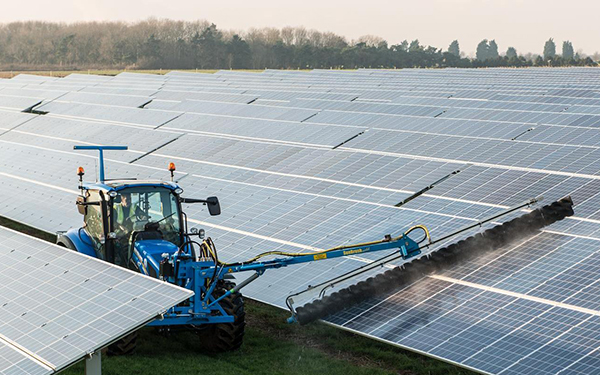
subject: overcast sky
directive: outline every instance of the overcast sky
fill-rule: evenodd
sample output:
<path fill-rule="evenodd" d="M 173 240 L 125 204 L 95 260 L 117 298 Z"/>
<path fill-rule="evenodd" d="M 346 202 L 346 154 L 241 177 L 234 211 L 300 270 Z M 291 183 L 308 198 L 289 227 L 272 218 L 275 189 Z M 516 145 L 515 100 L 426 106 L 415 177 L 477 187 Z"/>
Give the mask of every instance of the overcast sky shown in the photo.
<path fill-rule="evenodd" d="M 204 19 L 216 23 L 219 28 L 242 30 L 252 27 L 265 27 L 303 26 L 324 31 L 332 31 L 352 39 L 367 34 L 379 35 L 393 44 L 405 40 L 419 39 L 422 43 L 446 49 L 453 39 L 459 39 L 462 52 L 473 53 L 481 38 L 496 39 L 502 54 L 508 46 L 515 46 L 520 53 L 532 52 L 542 53 L 544 41 L 551 37 L 556 40 L 559 54 L 563 39 L 572 41 L 576 51 L 583 49 L 588 55 L 600 50 L 600 0 L 416 0 L 367 0 L 363 1 L 343 0 L 149 0 L 144 1 L 122 0 L 30 0 L 21 1 L 5 0 L 0 13 L 0 22 L 23 20 L 73 21 L 112 20 L 134 21 L 152 17 L 188 20 Z"/>

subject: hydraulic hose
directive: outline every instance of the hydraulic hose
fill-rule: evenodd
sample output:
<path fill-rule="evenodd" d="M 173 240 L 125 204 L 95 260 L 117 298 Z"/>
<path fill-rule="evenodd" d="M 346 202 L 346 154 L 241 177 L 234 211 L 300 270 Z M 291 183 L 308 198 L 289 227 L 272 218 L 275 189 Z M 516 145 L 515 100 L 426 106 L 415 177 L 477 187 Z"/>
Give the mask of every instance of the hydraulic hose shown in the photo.
<path fill-rule="evenodd" d="M 365 247 L 398 240 L 404 236 L 408 236 L 412 232 L 421 229 L 424 233 L 424 238 L 416 242 L 420 244 L 426 240 L 430 243 L 431 241 L 430 235 L 428 229 L 423 225 L 415 225 L 407 230 L 402 236 L 394 237 L 387 236 L 382 240 L 340 246 L 327 249 L 322 251 L 312 252 L 309 254 L 317 256 L 321 254 L 326 254 L 333 251 L 361 247 Z M 277 251 L 269 251 L 260 254 L 243 262 L 239 262 L 228 264 L 221 264 L 225 266 L 235 266 L 245 264 L 252 263 L 264 257 L 272 255 L 278 255 L 292 257 L 306 256 L 308 253 L 296 253 Z"/>

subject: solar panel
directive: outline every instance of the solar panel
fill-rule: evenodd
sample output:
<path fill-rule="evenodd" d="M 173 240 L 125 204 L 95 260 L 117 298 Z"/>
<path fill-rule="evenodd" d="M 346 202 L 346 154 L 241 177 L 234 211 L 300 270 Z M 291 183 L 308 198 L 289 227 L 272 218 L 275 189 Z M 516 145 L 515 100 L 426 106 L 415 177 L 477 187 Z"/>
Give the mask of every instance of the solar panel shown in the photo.
<path fill-rule="evenodd" d="M 55 77 L 51 77 L 39 75 L 23 74 L 19 74 L 11 78 L 11 81 L 25 82 L 36 83 L 40 83 L 58 80 L 59 78 Z"/>
<path fill-rule="evenodd" d="M 187 132 L 196 132 L 205 134 L 238 136 L 254 139 L 265 139 L 277 141 L 300 143 L 333 147 L 367 129 L 363 127 L 337 126 L 268 120 L 206 115 L 186 113 L 161 127 L 161 128 Z"/>
<path fill-rule="evenodd" d="M 18 88 L 9 86 L 1 89 L 0 94 L 7 96 L 15 96 L 35 98 L 42 98 L 45 100 L 52 100 L 64 95 L 68 92 L 67 91 L 57 90 L 46 90 L 33 87 L 31 88 L 24 88 L 20 87 Z M 4 82 L 0 81 L 0 85 Z"/>
<path fill-rule="evenodd" d="M 157 92 L 154 97 L 161 100 L 174 101 L 196 100 L 203 101 L 232 102 L 230 103 L 242 103 L 247 104 L 257 99 L 257 96 L 251 95 L 227 94 L 220 93 L 200 92 L 174 91 L 162 90 Z"/>
<path fill-rule="evenodd" d="M 60 97 L 55 99 L 57 102 L 66 103 L 78 103 L 93 104 L 108 105 L 129 107 L 138 108 L 143 106 L 153 100 L 147 96 L 140 96 L 120 94 L 105 94 L 97 93 L 75 92 L 70 92 Z"/>
<path fill-rule="evenodd" d="M 93 171 L 93 159 L 66 150 L 74 142 L 101 143 L 115 135 L 132 143 L 130 155 L 111 154 L 108 164 L 111 174 L 165 178 L 164 165 L 175 160 L 186 192 L 195 196 L 218 195 L 223 205 L 223 216 L 209 218 L 199 206 L 186 208 L 192 224 L 204 226 L 220 248 L 222 258 L 241 260 L 267 249 L 300 251 L 376 239 L 420 222 L 431 227 L 434 237 L 534 196 L 543 195 L 550 201 L 571 194 L 576 204 L 575 217 L 556 223 L 531 239 L 427 278 L 407 289 L 362 304 L 327 318 L 341 327 L 485 373 L 585 373 L 598 361 L 594 339 L 597 310 L 594 286 L 598 278 L 595 266 L 600 236 L 600 179 L 598 165 L 598 133 L 597 69 L 463 70 L 448 70 L 265 72 L 261 73 L 223 72 L 213 75 L 173 72 L 164 76 L 123 74 L 81 90 L 158 90 L 157 96 L 178 94 L 168 100 L 155 100 L 143 109 L 56 102 L 45 105 L 53 119 L 35 119 L 2 135 L 0 186 L 24 191 L 35 197 L 37 212 L 32 212 L 24 201 L 0 195 L 0 213 L 50 231 L 79 223 L 72 205 L 76 184 L 73 168 L 81 163 Z M 268 273 L 245 290 L 250 297 L 280 306 L 287 294 L 364 264 L 368 257 L 320 263 Z M 454 170 L 462 171 L 399 210 L 392 205 Z M 245 95 L 260 98 L 249 104 L 229 103 Z M 73 77 L 72 82 L 87 85 L 85 77 Z M 66 86 L 55 80 L 38 85 Z M 67 115 L 87 121 L 65 121 Z M 206 96 L 215 101 L 189 100 Z M 52 126 L 63 135 L 52 135 Z M 47 204 L 58 200 L 66 205 Z"/>
<path fill-rule="evenodd" d="M 58 372 L 130 332 L 147 323 L 173 306 L 187 299 L 193 294 L 189 291 L 83 255 L 37 239 L 0 227 L 0 253 L 3 259 L 3 271 L 0 277 L 0 308 L 3 318 L 0 328 L 0 374 L 50 374 Z"/>
<path fill-rule="evenodd" d="M 101 120 L 109 122 L 134 125 L 144 125 L 150 127 L 158 127 L 179 116 L 182 113 L 147 110 L 137 108 L 108 106 L 89 104 L 51 102 L 35 108 L 36 111 L 49 113 L 55 115 L 83 119 Z"/>
<path fill-rule="evenodd" d="M 372 335 L 440 357 L 446 358 L 463 366 L 490 373 L 558 373 L 595 351 L 594 341 L 598 331 L 588 329 L 597 319 L 597 311 L 592 304 L 585 308 L 580 302 L 589 292 L 585 285 L 593 285 L 598 279 L 594 276 L 580 280 L 577 286 L 567 281 L 569 276 L 579 274 L 596 262 L 597 240 L 588 240 L 559 235 L 541 234 L 536 238 L 506 249 L 502 253 L 488 256 L 454 270 L 430 277 L 408 289 L 355 308 L 334 318 L 335 322 L 351 330 L 367 331 Z"/>
<path fill-rule="evenodd" d="M 157 92 L 157 89 L 149 88 L 132 88 L 125 85 L 121 86 L 113 86 L 115 85 L 106 86 L 103 84 L 98 84 L 98 85 L 86 87 L 82 88 L 79 92 L 120 95 L 126 95 L 141 96 L 150 97 Z"/>
<path fill-rule="evenodd" d="M 46 146 L 51 144 L 55 147 L 62 144 L 61 150 L 72 151 L 73 142 L 100 144 L 115 143 L 115 129 L 119 135 L 119 143 L 129 145 L 133 150 L 137 150 L 137 153 L 128 152 L 114 153 L 113 158 L 119 157 L 123 160 L 133 160 L 149 152 L 156 150 L 180 137 L 184 133 L 165 130 L 155 131 L 146 127 L 134 126 L 125 127 L 121 126 L 117 128 L 115 124 L 109 123 L 102 123 L 66 118 L 47 116 L 38 116 L 4 137 L 5 140 L 28 143 L 33 145 Z M 32 134 L 43 136 L 25 141 Z"/>
<path fill-rule="evenodd" d="M 99 83 L 113 80 L 113 77 L 106 75 L 83 74 L 77 73 L 71 73 L 63 78 L 62 81 L 85 81 L 93 83 Z"/>
<path fill-rule="evenodd" d="M 0 95 L 0 108 L 5 109 L 10 109 L 22 111 L 27 111 L 42 102 L 43 98 L 33 98 L 21 96 L 8 96 Z"/>
<path fill-rule="evenodd" d="M 26 113 L 9 111 L 0 111 L 0 132 L 7 131 L 16 127 L 36 117 L 37 116 Z"/>

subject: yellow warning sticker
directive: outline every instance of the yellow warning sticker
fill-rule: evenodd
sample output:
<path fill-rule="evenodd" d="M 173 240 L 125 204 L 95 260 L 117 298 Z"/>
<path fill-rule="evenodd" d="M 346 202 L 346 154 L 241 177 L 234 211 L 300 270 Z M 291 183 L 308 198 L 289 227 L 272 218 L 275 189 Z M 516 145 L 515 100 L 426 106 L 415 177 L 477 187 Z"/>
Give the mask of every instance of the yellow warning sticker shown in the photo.
<path fill-rule="evenodd" d="M 318 254 L 314 255 L 314 260 L 318 260 L 325 259 L 327 258 L 327 254 L 325 253 L 321 254 Z"/>

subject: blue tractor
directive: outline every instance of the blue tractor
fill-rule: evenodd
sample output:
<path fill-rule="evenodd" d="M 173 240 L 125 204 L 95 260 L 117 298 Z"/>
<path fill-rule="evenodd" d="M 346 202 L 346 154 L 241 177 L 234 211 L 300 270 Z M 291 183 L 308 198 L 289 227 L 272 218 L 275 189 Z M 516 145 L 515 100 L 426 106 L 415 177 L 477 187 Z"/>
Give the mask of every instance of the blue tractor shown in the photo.
<path fill-rule="evenodd" d="M 126 150 L 127 146 L 75 146 L 75 150 L 97 150 L 99 154 L 99 177 L 96 183 L 83 182 L 84 170 L 79 166 L 78 173 L 81 193 L 77 198 L 76 205 L 85 222 L 82 227 L 59 233 L 57 244 L 79 252 L 191 290 L 195 293 L 189 300 L 166 311 L 160 319 L 149 324 L 165 331 L 184 329 L 197 332 L 204 347 L 211 351 L 226 351 L 238 349 L 242 343 L 245 325 L 244 303 L 240 290 L 268 270 L 298 264 L 385 250 L 397 250 L 368 266 L 364 266 L 348 275 L 308 288 L 306 293 L 321 288 L 320 297 L 329 288 L 337 283 L 395 259 L 409 259 L 421 254 L 422 249 L 432 244 L 427 228 L 418 225 L 396 237 L 386 235 L 382 240 L 347 246 L 342 246 L 316 252 L 289 253 L 276 251 L 266 252 L 244 262 L 226 263 L 219 258 L 216 247 L 210 237 L 204 237 L 204 231 L 188 230 L 187 219 L 181 204 L 206 204 L 210 215 L 220 215 L 220 204 L 218 198 L 195 199 L 182 196 L 183 190 L 173 179 L 175 165 L 169 164 L 171 181 L 144 181 L 132 179 L 110 180 L 105 178 L 103 151 L 108 150 Z M 137 336 L 133 334 L 109 346 L 109 354 L 127 354 L 135 348 Z M 486 220 L 456 231 L 439 240 L 443 240 L 536 201 L 531 201 Z M 249 271 L 251 275 L 235 285 L 232 274 Z M 291 295 L 286 302 L 292 313 L 291 322 L 295 321 L 297 312 Z M 408 236 L 414 231 L 421 231 L 424 235 L 416 241 Z"/>

